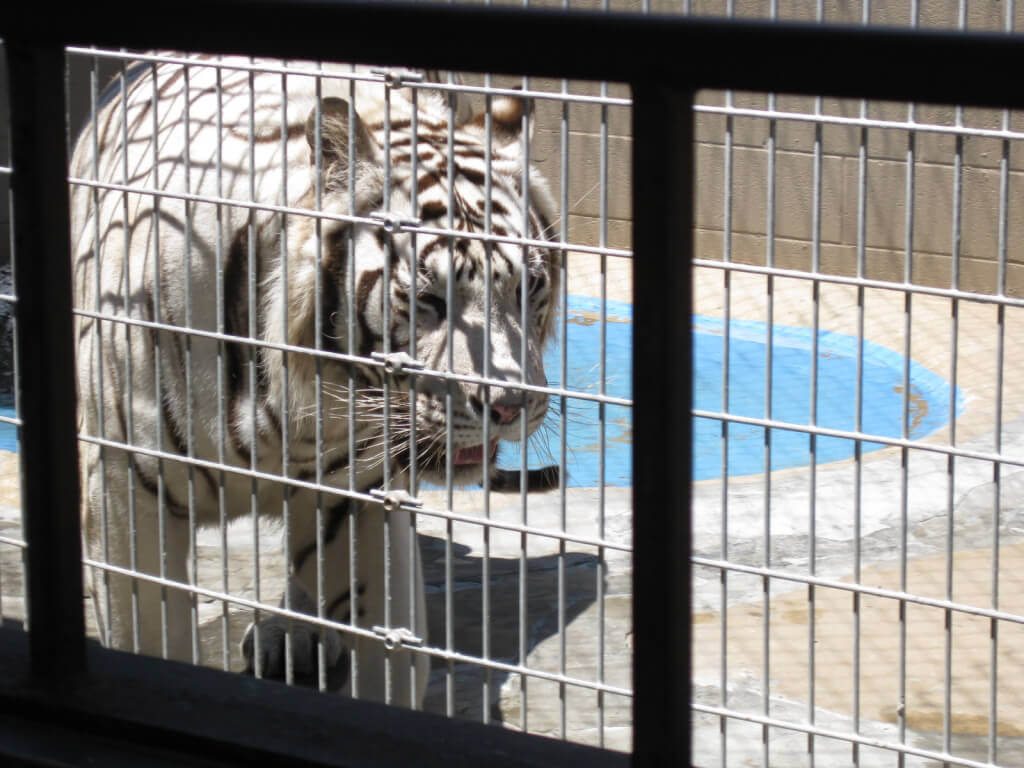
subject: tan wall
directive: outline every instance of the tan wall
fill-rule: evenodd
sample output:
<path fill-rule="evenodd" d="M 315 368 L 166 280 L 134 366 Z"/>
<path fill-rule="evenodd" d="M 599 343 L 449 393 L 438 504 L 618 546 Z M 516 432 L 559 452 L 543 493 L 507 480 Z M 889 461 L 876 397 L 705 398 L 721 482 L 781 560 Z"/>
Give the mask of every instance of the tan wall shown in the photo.
<path fill-rule="evenodd" d="M 961 139 L 959 287 L 976 292 L 998 291 L 1000 166 L 1005 148 L 1008 162 L 1007 293 L 1024 296 L 1024 208 L 1014 203 L 1024 198 L 1024 154 L 1016 141 L 970 136 Z M 629 248 L 631 242 L 630 115 L 627 107 L 607 106 L 608 176 L 602 185 L 600 171 L 602 109 L 592 104 L 569 107 L 569 240 L 594 245 L 601 240 L 601 195 L 607 194 L 607 246 Z M 909 131 L 871 127 L 864 138 L 865 176 L 864 275 L 881 280 L 904 279 Z M 953 135 L 918 131 L 913 140 L 913 282 L 944 287 L 953 284 L 954 181 L 958 139 Z M 815 124 L 788 119 L 775 122 L 775 219 L 774 264 L 785 268 L 810 269 L 812 262 L 812 208 Z M 857 269 L 861 128 L 826 124 L 821 129 L 821 269 L 853 276 Z M 738 116 L 732 120 L 732 259 L 763 265 L 767 257 L 767 217 L 770 120 Z M 702 258 L 723 258 L 724 240 L 726 117 L 700 113 L 696 119 L 697 255 Z M 537 127 L 531 153 L 556 188 L 560 188 L 562 104 L 540 100 L 536 105 Z M 971 0 L 966 21 L 969 29 L 1004 29 L 1005 3 L 994 0 Z M 958 22 L 957 0 L 923 0 L 920 4 L 919 26 L 955 28 Z M 876 2 L 871 4 L 871 24 L 908 25 L 910 1 Z M 828 0 L 824 17 L 829 22 L 860 23 L 862 3 Z M 953 107 L 919 106 L 916 122 L 951 127 L 957 118 Z M 1000 110 L 965 110 L 962 123 L 970 128 L 1000 129 L 1002 117 Z M 777 14 L 784 19 L 814 20 L 816 3 L 781 0 Z M 907 120 L 907 104 L 874 103 L 867 108 L 870 119 Z M 823 114 L 851 118 L 861 116 L 861 102 L 824 99 Z M 767 0 L 736 0 L 735 15 L 750 18 L 767 18 L 770 7 Z M 812 98 L 779 97 L 776 109 L 810 114 L 816 108 Z M 691 11 L 703 15 L 725 15 L 725 0 L 693 0 Z M 767 108 L 767 97 L 761 94 L 736 94 L 734 105 L 756 109 Z M 652 11 L 679 12 L 684 4 L 651 0 Z M 702 104 L 723 105 L 723 93 L 706 91 L 699 96 Z M 530 89 L 559 91 L 560 81 L 533 80 Z M 596 83 L 571 83 L 571 92 L 600 93 Z M 640 10 L 639 1 L 612 2 L 612 9 Z M 1010 128 L 1024 132 L 1024 116 L 1012 114 Z M 610 96 L 628 97 L 628 87 L 609 85 Z M 1024 4 L 1017 4 L 1015 27 L 1024 29 Z M 572 2 L 572 7 L 600 8 L 601 2 Z"/>

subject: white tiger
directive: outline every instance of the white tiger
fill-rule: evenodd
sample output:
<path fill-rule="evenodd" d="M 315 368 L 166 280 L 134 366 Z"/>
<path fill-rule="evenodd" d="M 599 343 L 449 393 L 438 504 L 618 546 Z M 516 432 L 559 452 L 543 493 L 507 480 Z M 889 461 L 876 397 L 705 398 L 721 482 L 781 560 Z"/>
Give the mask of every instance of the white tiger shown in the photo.
<path fill-rule="evenodd" d="M 522 418 L 530 434 L 543 421 L 548 397 L 513 384 L 546 385 L 540 351 L 553 330 L 559 274 L 555 251 L 494 242 L 490 317 L 485 316 L 485 248 L 481 239 L 396 233 L 381 225 L 323 219 L 318 239 L 315 217 L 192 200 L 191 195 L 313 210 L 316 206 L 316 78 L 304 75 L 254 74 L 230 68 L 244 60 L 197 58 L 192 65 L 135 63 L 119 78 L 78 140 L 71 166 L 72 177 L 95 181 L 72 189 L 72 238 L 78 360 L 79 428 L 83 434 L 138 446 L 138 452 L 82 441 L 83 520 L 89 558 L 187 583 L 190 513 L 201 526 L 253 513 L 279 518 L 287 505 L 291 605 L 312 614 L 317 593 L 316 491 L 196 463 L 173 462 L 161 452 L 309 482 L 335 487 L 365 493 L 382 486 L 387 469 L 391 488 L 407 487 L 409 471 L 410 393 L 408 372 L 387 376 L 371 353 L 410 349 L 410 300 L 416 303 L 416 357 L 434 370 L 484 374 L 484 327 L 490 323 L 490 376 L 510 386 L 453 381 L 449 419 L 443 378 L 417 377 L 415 409 L 419 477 L 444 483 L 446 431 L 451 429 L 455 483 L 481 481 L 483 419 L 490 419 L 491 457 L 499 439 L 519 440 Z M 454 127 L 453 177 L 448 174 L 449 108 L 438 92 L 418 92 L 416 136 L 411 136 L 412 90 L 359 81 L 350 125 L 347 80 L 321 79 L 321 211 L 366 217 L 379 212 L 436 226 L 477 234 L 485 230 L 486 139 L 482 114 Z M 389 531 L 380 504 L 323 492 L 323 583 L 327 617 L 365 630 L 388 624 L 427 637 L 423 580 L 406 511 L 391 511 Z M 107 591 L 102 572 L 92 569 L 91 590 L 108 646 L 192 660 L 190 596 L 184 591 L 112 573 Z M 491 231 L 499 237 L 541 239 L 548 233 L 556 210 L 545 181 L 532 171 L 524 213 L 521 101 L 494 101 L 490 197 Z M 344 661 L 342 644 L 357 656 L 358 696 L 411 706 L 422 703 L 428 670 L 427 654 L 387 649 L 379 637 L 359 632 L 327 636 L 328 662 Z M 284 620 L 273 616 L 250 628 L 242 647 L 249 663 L 271 678 L 284 676 Z M 324 418 L 321 449 L 317 442 L 317 357 L 280 346 L 317 346 L 317 285 L 321 303 L 320 348 L 367 359 L 358 365 L 327 358 L 321 364 Z M 294 626 L 295 674 L 315 666 L 317 630 Z M 152 322 L 253 339 L 271 346 L 157 329 Z M 384 452 L 384 384 L 389 388 L 391 455 Z M 350 524 L 356 526 L 356 589 L 350 583 Z M 390 601 L 385 599 L 385 544 L 390 544 Z M 386 86 L 391 100 L 389 150 L 385 154 Z M 522 325 L 520 290 L 528 285 L 527 328 Z M 349 401 L 355 415 L 353 456 L 349 444 Z M 166 192 L 165 196 L 122 190 L 115 185 Z M 408 266 L 413 246 L 417 273 L 415 285 Z M 411 178 L 412 146 L 418 155 L 417 177 Z M 357 162 L 349 165 L 350 129 Z M 135 325 L 95 317 L 139 320 Z"/>

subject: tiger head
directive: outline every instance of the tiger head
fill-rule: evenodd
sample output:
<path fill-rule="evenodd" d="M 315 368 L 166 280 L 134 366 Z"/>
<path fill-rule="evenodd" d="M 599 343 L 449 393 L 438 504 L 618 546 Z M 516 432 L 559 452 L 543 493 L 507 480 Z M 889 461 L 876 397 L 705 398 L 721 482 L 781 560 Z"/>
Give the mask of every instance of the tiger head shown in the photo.
<path fill-rule="evenodd" d="M 321 183 L 323 211 L 375 219 L 375 223 L 323 221 L 319 237 L 308 236 L 302 247 L 303 264 L 314 265 L 319 241 L 323 277 L 322 348 L 369 358 L 374 353 L 411 351 L 428 371 L 444 372 L 446 376 L 415 375 L 413 398 L 409 371 L 360 365 L 356 399 L 356 431 L 362 446 L 383 446 L 385 381 L 388 388 L 389 447 L 400 469 L 410 464 L 410 434 L 415 421 L 416 466 L 422 478 L 444 483 L 449 451 L 455 484 L 479 482 L 485 452 L 493 458 L 499 440 L 517 441 L 540 427 L 548 407 L 548 394 L 529 388 L 547 386 L 541 352 L 553 333 L 560 279 L 558 253 L 538 242 L 548 238 L 557 211 L 545 181 L 531 170 L 524 194 L 523 101 L 497 98 L 492 108 L 490 159 L 484 115 L 478 115 L 449 131 L 446 106 L 426 92 L 420 97 L 414 138 L 409 113 L 392 109 L 389 141 L 384 141 L 383 122 L 364 121 L 341 99 L 325 98 L 305 123 L 314 183 Z M 349 398 L 346 366 L 339 366 L 325 392 L 339 400 L 332 426 L 347 435 L 348 422 L 340 406 Z M 292 308 L 301 305 L 307 314 L 298 343 L 312 345 L 311 292 L 294 283 Z M 488 445 L 484 445 L 484 421 L 489 422 Z"/>

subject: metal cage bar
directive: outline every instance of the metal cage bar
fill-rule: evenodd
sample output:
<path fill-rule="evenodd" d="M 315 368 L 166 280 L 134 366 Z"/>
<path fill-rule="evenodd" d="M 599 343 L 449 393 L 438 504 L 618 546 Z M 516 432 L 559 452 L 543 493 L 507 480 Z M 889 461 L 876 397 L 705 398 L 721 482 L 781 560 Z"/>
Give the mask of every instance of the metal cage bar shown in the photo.
<path fill-rule="evenodd" d="M 633 156 L 635 177 L 644 181 L 636 185 L 634 216 L 634 398 L 633 508 L 634 512 L 634 759 L 637 764 L 687 764 L 689 752 L 689 731 L 679 725 L 689 721 L 690 563 L 679 553 L 690 552 L 690 413 L 691 391 L 689 308 L 690 281 L 692 209 L 692 95 L 662 86 L 634 86 L 634 133 Z M 658 376 L 648 375 L 655 359 L 662 370 Z M 657 515 L 638 514 L 636 510 L 659 510 Z M 660 613 L 658 622 L 647 619 Z"/>
<path fill-rule="evenodd" d="M 34 45 L 6 37 L 5 43 L 10 71 L 14 253 L 19 330 L 34 329 L 43 343 L 29 343 L 25 336 L 18 345 L 19 399 L 23 428 L 21 434 L 22 505 L 28 551 L 27 594 L 33 679 L 54 685 L 64 685 L 81 677 L 85 671 L 84 618 L 82 602 L 81 549 L 78 514 L 79 493 L 75 420 L 74 351 L 72 341 L 70 250 L 69 217 L 66 187 L 67 161 L 64 125 L 64 54 L 60 44 Z M 54 471 L 61 481 L 49 479 Z"/>

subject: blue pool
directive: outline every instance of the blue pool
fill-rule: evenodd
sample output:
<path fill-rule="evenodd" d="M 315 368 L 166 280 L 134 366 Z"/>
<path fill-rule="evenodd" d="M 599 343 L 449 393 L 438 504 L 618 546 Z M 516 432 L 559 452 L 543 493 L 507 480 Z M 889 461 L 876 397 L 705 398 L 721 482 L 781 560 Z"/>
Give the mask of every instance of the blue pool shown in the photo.
<path fill-rule="evenodd" d="M 728 410 L 722 404 L 722 339 L 725 329 L 722 319 L 693 316 L 694 408 L 752 417 L 765 416 L 765 322 L 733 320 L 730 324 L 730 373 Z M 809 425 L 812 329 L 773 326 L 772 417 L 777 420 Z M 855 428 L 856 337 L 821 330 L 818 334 L 818 426 L 849 431 Z M 903 355 L 865 341 L 863 356 L 863 432 L 892 437 L 900 437 L 903 407 Z M 569 302 L 567 388 L 590 392 L 599 392 L 600 301 L 571 295 Z M 570 487 L 595 487 L 601 484 L 599 410 L 595 402 L 576 400 L 567 405 L 567 465 Z M 949 422 L 950 386 L 945 379 L 918 364 L 910 362 L 909 433 L 912 438 L 922 438 Z M 607 304 L 606 367 L 606 394 L 623 398 L 631 397 L 631 355 L 632 305 L 610 300 Z M 631 415 L 628 408 L 608 405 L 605 410 L 605 449 L 604 484 L 614 486 L 631 485 Z M 732 423 L 729 427 L 728 472 L 733 477 L 763 472 L 765 464 L 764 429 Z M 705 480 L 720 477 L 722 447 L 720 422 L 698 418 L 694 425 L 694 480 Z M 774 429 L 771 434 L 771 470 L 804 466 L 811 461 L 807 434 Z M 544 428 L 529 442 L 528 461 L 533 468 L 558 461 L 559 454 L 560 404 L 556 397 Z M 853 457 L 854 440 L 818 437 L 816 451 L 819 464 Z M 544 358 L 550 385 L 560 387 L 560 342 L 554 342 Z M 507 447 L 498 464 L 512 468 L 518 466 L 518 455 Z M 958 414 L 963 409 L 964 397 L 958 390 L 953 406 Z M 864 443 L 864 452 L 883 448 L 879 443 Z"/>

